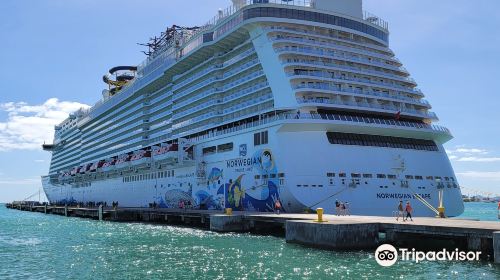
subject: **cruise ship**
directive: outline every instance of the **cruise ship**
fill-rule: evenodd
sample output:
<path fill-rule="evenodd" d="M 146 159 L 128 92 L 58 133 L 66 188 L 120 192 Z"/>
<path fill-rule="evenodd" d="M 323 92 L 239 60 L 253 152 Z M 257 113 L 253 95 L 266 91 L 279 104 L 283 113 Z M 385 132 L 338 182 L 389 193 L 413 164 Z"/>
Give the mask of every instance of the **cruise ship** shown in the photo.
<path fill-rule="evenodd" d="M 390 48 L 388 24 L 379 17 L 363 11 L 362 0 L 233 0 L 231 8 L 220 10 L 207 24 L 191 27 L 174 25 L 147 43 L 146 60 L 139 65 L 114 67 L 103 77 L 106 87 L 99 102 L 89 109 L 77 111 L 56 127 L 53 143 L 42 147 L 52 153 L 49 174 L 41 179 L 49 202 L 58 204 L 77 203 L 117 203 L 121 207 L 147 207 L 176 208 L 186 206 L 202 209 L 226 209 L 267 212 L 273 211 L 276 200 L 281 202 L 283 212 L 295 213 L 322 208 L 328 213 L 335 213 L 337 201 L 349 206 L 350 214 L 392 216 L 400 201 L 412 203 L 415 216 L 435 216 L 437 206 L 444 206 L 447 216 L 459 216 L 464 210 L 460 187 L 443 146 L 452 136 L 448 129 L 434 124 L 438 119 L 422 92 Z"/>

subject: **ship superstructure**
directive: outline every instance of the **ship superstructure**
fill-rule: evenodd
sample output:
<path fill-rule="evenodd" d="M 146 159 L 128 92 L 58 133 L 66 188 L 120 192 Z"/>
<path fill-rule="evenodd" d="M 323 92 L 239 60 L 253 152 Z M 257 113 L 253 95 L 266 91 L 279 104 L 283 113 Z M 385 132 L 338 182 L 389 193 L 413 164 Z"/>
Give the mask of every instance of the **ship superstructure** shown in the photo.
<path fill-rule="evenodd" d="M 218 13 L 209 23 L 198 27 L 173 26 L 147 43 L 147 59 L 137 67 L 121 66 L 113 68 L 103 79 L 108 85 L 101 100 L 90 109 L 76 112 L 56 127 L 54 143 L 43 147 L 53 153 L 50 171 L 42 180 L 48 199 L 54 203 L 118 202 L 122 206 L 145 207 L 152 203 L 165 207 L 178 207 L 181 202 L 207 209 L 235 208 L 244 210 L 271 211 L 276 200 L 281 199 L 285 211 L 299 212 L 309 208 L 323 207 L 328 212 L 335 212 L 335 201 L 349 202 L 353 214 L 390 215 L 400 200 L 411 200 L 418 215 L 428 216 L 435 214 L 419 201 L 423 199 L 437 207 L 439 192 L 443 192 L 447 215 L 454 216 L 463 212 L 460 188 L 442 144 L 453 138 L 447 128 L 431 124 L 438 119 L 414 80 L 389 48 L 388 24 L 375 16 L 362 11 L 362 0 L 283 1 L 279 0 L 233 0 L 233 6 Z"/>

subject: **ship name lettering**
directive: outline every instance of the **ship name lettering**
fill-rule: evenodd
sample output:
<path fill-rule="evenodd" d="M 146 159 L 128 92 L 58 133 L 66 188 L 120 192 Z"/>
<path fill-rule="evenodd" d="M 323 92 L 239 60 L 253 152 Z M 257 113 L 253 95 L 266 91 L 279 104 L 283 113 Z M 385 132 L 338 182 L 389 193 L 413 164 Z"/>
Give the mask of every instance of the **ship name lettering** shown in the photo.
<path fill-rule="evenodd" d="M 229 160 L 226 162 L 227 166 L 227 168 L 242 167 L 251 166 L 259 164 L 261 161 L 260 157 L 254 157 L 252 158 L 242 158 Z"/>
<path fill-rule="evenodd" d="M 415 195 L 411 194 L 395 193 L 377 193 L 377 198 L 380 199 L 416 199 Z M 422 198 L 427 199 L 431 199 L 431 195 L 429 194 L 419 194 Z"/>

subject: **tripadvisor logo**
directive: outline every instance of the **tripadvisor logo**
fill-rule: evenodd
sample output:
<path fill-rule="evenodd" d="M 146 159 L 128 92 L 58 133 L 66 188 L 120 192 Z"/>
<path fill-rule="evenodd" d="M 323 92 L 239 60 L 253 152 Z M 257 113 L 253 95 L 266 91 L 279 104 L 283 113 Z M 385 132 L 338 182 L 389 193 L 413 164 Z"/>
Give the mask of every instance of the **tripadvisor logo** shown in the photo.
<path fill-rule="evenodd" d="M 430 251 L 426 252 L 406 249 L 407 248 L 401 248 L 397 249 L 393 246 L 389 244 L 380 245 L 375 252 L 375 259 L 379 265 L 386 267 L 394 265 L 399 259 L 403 261 L 411 261 L 417 263 L 424 261 L 479 261 L 481 253 L 480 251 L 475 252 L 471 251 L 467 252 L 456 249 L 451 251 L 444 249 L 440 251 Z"/>
<path fill-rule="evenodd" d="M 375 258 L 378 264 L 385 267 L 391 266 L 395 264 L 397 262 L 398 258 L 398 252 L 395 247 L 389 244 L 384 244 L 380 246 L 379 246 L 375 252 Z"/>

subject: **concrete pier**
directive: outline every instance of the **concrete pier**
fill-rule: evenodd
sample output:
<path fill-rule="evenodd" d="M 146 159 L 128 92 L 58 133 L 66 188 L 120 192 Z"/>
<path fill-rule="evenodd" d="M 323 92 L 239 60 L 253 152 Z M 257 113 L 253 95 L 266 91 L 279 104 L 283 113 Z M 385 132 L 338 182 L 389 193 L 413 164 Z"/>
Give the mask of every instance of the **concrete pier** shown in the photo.
<path fill-rule="evenodd" d="M 318 217 L 314 214 L 284 214 L 278 215 L 270 213 L 242 212 L 235 211 L 230 215 L 223 214 L 222 211 L 175 209 L 132 208 L 109 208 L 104 207 L 90 208 L 84 208 L 64 206 L 6 204 L 7 208 L 19 210 L 73 217 L 89 218 L 99 220 L 125 222 L 144 222 L 162 224 L 172 224 L 197 227 L 218 232 L 236 232 L 269 233 L 284 236 L 287 242 L 325 249 L 346 250 L 372 249 L 386 243 L 402 248 L 441 249 L 445 247 L 453 250 L 457 248 L 469 251 L 482 251 L 482 256 L 500 264 L 500 222 L 492 222 L 455 219 L 423 218 L 415 217 L 413 222 L 398 221 L 390 217 L 360 216 L 342 216 L 324 215 L 325 222 L 320 223 L 313 221 Z"/>
<path fill-rule="evenodd" d="M 379 225 L 375 223 L 333 223 L 317 223 L 313 221 L 297 221 L 291 220 L 286 222 L 286 241 L 315 247 L 346 250 L 355 249 L 367 249 L 377 247 L 378 241 Z"/>

